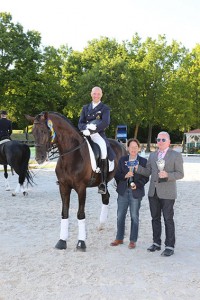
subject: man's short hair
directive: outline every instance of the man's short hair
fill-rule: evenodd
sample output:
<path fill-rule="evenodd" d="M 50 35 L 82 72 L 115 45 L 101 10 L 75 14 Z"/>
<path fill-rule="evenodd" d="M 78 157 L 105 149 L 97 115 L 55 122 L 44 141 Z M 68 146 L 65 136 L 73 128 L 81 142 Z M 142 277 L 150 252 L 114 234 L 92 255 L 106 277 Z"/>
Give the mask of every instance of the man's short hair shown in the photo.
<path fill-rule="evenodd" d="M 161 134 L 167 135 L 167 136 L 170 141 L 170 136 L 168 132 L 164 131 L 162 131 L 158 133 L 158 135 Z"/>
<path fill-rule="evenodd" d="M 7 115 L 7 111 L 3 110 L 1 112 L 2 115 Z"/>

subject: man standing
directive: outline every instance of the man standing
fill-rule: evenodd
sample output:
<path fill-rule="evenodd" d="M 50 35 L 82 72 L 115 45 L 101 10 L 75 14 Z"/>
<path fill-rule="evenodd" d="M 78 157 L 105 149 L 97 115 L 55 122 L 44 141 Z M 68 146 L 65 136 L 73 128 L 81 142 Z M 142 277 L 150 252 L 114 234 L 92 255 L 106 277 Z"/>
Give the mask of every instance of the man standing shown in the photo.
<path fill-rule="evenodd" d="M 101 166 L 100 164 L 101 172 L 101 182 L 99 186 L 99 193 L 106 194 L 107 190 L 107 183 L 108 167 L 107 152 L 108 154 L 108 158 L 110 161 L 114 160 L 115 155 L 113 150 L 111 149 L 110 144 L 105 134 L 105 129 L 109 126 L 110 122 L 110 108 L 106 105 L 101 102 L 102 95 L 103 95 L 101 87 L 94 87 L 91 92 L 92 102 L 86 105 L 84 105 L 80 116 L 78 124 L 78 128 L 82 131 L 85 136 L 90 136 L 92 140 L 100 146 L 101 152 Z"/>
<path fill-rule="evenodd" d="M 150 153 L 147 163 L 146 168 L 142 168 L 139 164 L 137 169 L 137 173 L 147 176 L 151 176 L 150 184 L 148 193 L 150 210 L 152 219 L 153 239 L 153 243 L 147 250 L 151 252 L 154 252 L 161 249 L 161 212 L 163 215 L 165 226 L 165 249 L 161 255 L 164 256 L 170 256 L 174 254 L 175 241 L 175 237 L 174 212 L 174 205 L 177 194 L 176 180 L 184 178 L 183 161 L 181 153 L 179 153 L 169 148 L 170 144 L 170 137 L 168 133 L 163 131 L 159 133 L 157 137 L 157 141 L 158 151 Z"/>
<path fill-rule="evenodd" d="M 3 110 L 4 111 L 1 111 L 0 128 L 0 140 L 7 139 L 5 138 L 10 139 L 10 135 L 12 134 L 12 123 L 11 121 L 7 119 L 7 112 Z"/>

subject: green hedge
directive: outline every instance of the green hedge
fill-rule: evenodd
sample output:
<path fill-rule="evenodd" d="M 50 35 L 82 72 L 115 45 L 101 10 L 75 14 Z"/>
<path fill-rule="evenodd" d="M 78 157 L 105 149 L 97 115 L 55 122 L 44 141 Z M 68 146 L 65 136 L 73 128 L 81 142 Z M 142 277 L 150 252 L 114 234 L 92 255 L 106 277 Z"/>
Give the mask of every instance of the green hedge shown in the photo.
<path fill-rule="evenodd" d="M 12 133 L 11 137 L 13 141 L 14 140 L 23 141 L 28 141 L 26 140 L 30 141 L 34 141 L 34 137 L 33 135 L 29 133 L 28 135 L 28 139 L 27 140 L 27 135 L 24 133 Z"/>

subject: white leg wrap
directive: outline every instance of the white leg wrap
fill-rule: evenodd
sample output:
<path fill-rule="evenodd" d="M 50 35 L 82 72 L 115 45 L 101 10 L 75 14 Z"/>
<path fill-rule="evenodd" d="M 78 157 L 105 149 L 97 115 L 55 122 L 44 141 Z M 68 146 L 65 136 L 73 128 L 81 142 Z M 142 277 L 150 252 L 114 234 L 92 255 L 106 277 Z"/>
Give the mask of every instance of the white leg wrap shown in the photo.
<path fill-rule="evenodd" d="M 106 223 L 108 215 L 108 205 L 106 205 L 102 204 L 100 218 L 100 224 L 102 224 Z"/>
<path fill-rule="evenodd" d="M 5 190 L 8 191 L 10 190 L 10 185 L 7 177 L 7 180 L 5 177 Z"/>
<path fill-rule="evenodd" d="M 15 194 L 20 193 L 21 189 L 21 187 L 19 183 L 18 182 L 16 189 L 15 190 Z"/>
<path fill-rule="evenodd" d="M 61 219 L 61 224 L 60 235 L 60 239 L 66 241 L 68 238 L 68 230 L 69 224 L 68 219 Z"/>
<path fill-rule="evenodd" d="M 81 219 L 83 220 L 78 220 L 78 230 L 79 228 L 78 236 L 78 240 L 80 240 L 85 241 L 86 239 L 86 232 L 85 223 L 85 219 Z"/>
<path fill-rule="evenodd" d="M 22 193 L 26 192 L 25 191 L 24 185 L 20 185 L 20 192 Z"/>

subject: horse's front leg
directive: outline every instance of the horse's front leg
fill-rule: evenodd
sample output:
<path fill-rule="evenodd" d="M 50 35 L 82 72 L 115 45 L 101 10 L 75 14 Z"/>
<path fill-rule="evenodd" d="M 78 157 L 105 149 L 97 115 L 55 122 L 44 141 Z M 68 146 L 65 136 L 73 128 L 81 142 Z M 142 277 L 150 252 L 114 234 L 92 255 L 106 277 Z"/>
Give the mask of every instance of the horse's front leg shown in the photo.
<path fill-rule="evenodd" d="M 85 210 L 86 192 L 86 187 L 85 187 L 80 190 L 76 192 L 78 193 L 79 206 L 77 214 L 78 224 L 78 242 L 76 247 L 77 251 L 80 251 L 85 252 L 86 250 L 86 246 L 85 242 L 86 238 L 86 233 L 85 216 Z"/>
<path fill-rule="evenodd" d="M 110 195 L 108 191 L 108 189 L 106 193 L 107 194 L 102 194 L 102 205 L 101 209 L 100 218 L 99 230 L 103 230 L 105 226 L 106 220 L 107 222 L 108 212 L 108 207 Z"/>
<path fill-rule="evenodd" d="M 69 226 L 69 211 L 70 199 L 71 189 L 64 186 L 61 181 L 59 181 L 59 185 L 62 202 L 62 215 L 60 231 L 60 238 L 56 245 L 55 246 L 56 249 L 62 250 L 67 248 L 67 242 L 69 234 L 68 230 Z"/>

